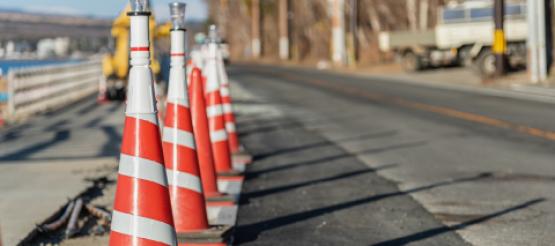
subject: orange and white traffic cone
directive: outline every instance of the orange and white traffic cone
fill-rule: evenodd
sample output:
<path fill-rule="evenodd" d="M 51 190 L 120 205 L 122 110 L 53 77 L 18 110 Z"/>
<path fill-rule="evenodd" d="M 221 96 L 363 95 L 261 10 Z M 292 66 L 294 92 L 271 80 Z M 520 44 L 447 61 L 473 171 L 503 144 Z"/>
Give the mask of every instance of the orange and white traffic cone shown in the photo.
<path fill-rule="evenodd" d="M 177 241 L 172 213 L 159 130 L 154 94 L 152 73 L 149 64 L 149 42 L 148 33 L 149 15 L 146 0 L 142 1 L 132 1 L 133 11 L 129 13 L 131 21 L 130 29 L 131 67 L 129 74 L 129 82 L 125 124 L 119 166 L 118 176 L 109 244 L 114 245 L 176 245 Z"/>
<path fill-rule="evenodd" d="M 206 110 L 209 123 L 210 134 L 212 146 L 214 153 L 214 157 L 216 164 L 216 169 L 218 173 L 228 172 L 232 170 L 230 151 L 228 141 L 228 135 L 225 126 L 225 121 L 222 104 L 222 100 L 220 92 L 220 86 L 216 60 L 217 46 L 215 42 L 209 43 L 209 56 L 207 59 L 205 69 L 204 69 L 206 78 L 205 87 L 205 96 L 207 104 Z"/>
<path fill-rule="evenodd" d="M 199 168 L 197 159 L 195 139 L 193 133 L 193 129 L 187 89 L 184 52 L 185 34 L 184 29 L 174 29 L 171 32 L 171 61 L 170 76 L 167 97 L 165 125 L 162 134 L 164 154 L 173 210 L 175 225 L 177 233 L 204 230 L 208 229 L 208 223 L 206 211 L 206 207 L 202 188 Z"/>
<path fill-rule="evenodd" d="M 244 171 L 245 167 L 244 165 L 252 162 L 252 156 L 247 153 L 244 148 L 240 145 L 238 135 L 236 131 L 236 123 L 235 116 L 233 110 L 233 105 L 230 90 L 230 85 L 227 73 L 224 64 L 220 49 L 217 52 L 217 59 L 218 71 L 221 84 L 220 91 L 222 97 L 224 116 L 227 131 L 228 135 L 228 141 L 232 155 L 232 163 L 234 168 L 240 171 Z"/>
<path fill-rule="evenodd" d="M 237 209 L 236 200 L 234 197 L 218 192 L 217 178 L 214 165 L 207 118 L 202 82 L 201 71 L 197 68 L 193 68 L 191 76 L 190 88 L 191 108 L 195 138 L 202 182 L 207 205 L 208 218 L 210 223 L 215 222 L 218 224 L 226 224 L 231 225 L 235 224 Z"/>
<path fill-rule="evenodd" d="M 235 117 L 233 112 L 232 101 L 230 93 L 229 82 L 227 74 L 224 66 L 223 59 L 219 50 L 217 50 L 217 68 L 219 76 L 220 88 L 220 92 L 222 99 L 222 105 L 226 127 L 228 135 L 228 141 L 230 148 L 231 153 L 235 153 L 240 151 L 239 140 L 236 132 L 236 128 Z"/>
<path fill-rule="evenodd" d="M 216 31 L 215 26 L 211 26 L 210 33 L 210 37 L 211 41 L 208 45 L 208 55 L 205 66 L 206 77 L 205 90 L 205 95 L 207 102 L 207 113 L 209 124 L 210 134 L 216 169 L 218 176 L 218 182 L 219 190 L 227 193 L 234 194 L 240 193 L 243 177 L 236 171 L 232 169 L 231 155 L 228 142 L 228 135 L 225 126 L 225 120 L 222 105 L 222 100 L 220 92 L 220 87 L 217 62 L 217 54 Z"/>
<path fill-rule="evenodd" d="M 185 35 L 184 18 L 185 4 L 174 2 L 170 6 L 173 28 L 170 33 L 171 39 L 171 63 L 169 84 L 167 96 L 167 110 L 162 139 L 167 173 L 176 231 L 178 236 L 179 245 L 225 245 L 226 239 L 221 228 L 211 227 L 208 222 L 207 211 L 196 153 L 196 143 L 194 135 L 188 94 L 185 63 Z M 219 231 L 222 235 L 215 236 L 207 240 L 206 235 L 203 240 L 199 240 L 205 233 Z"/>
<path fill-rule="evenodd" d="M 204 94 L 202 86 L 202 76 L 200 71 L 198 68 L 194 68 L 191 73 L 190 92 L 192 117 L 194 129 L 194 134 L 196 142 L 198 159 L 199 161 L 201 176 L 205 197 L 212 197 L 219 196 L 222 194 L 218 191 L 217 184 L 216 174 L 208 124 L 208 120 L 206 114 L 206 108 L 204 98 Z"/>

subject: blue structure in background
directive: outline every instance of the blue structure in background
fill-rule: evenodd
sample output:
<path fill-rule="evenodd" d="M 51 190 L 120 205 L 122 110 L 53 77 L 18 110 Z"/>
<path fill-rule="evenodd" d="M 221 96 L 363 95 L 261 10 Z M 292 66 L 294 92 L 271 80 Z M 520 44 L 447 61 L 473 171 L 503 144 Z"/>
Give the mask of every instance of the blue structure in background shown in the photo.
<path fill-rule="evenodd" d="M 0 76 L 2 75 L 6 75 L 10 69 L 16 68 L 27 67 L 37 66 L 52 65 L 57 64 L 74 63 L 82 61 L 77 59 L 71 60 L 64 60 L 52 59 L 50 60 L 0 60 Z"/>

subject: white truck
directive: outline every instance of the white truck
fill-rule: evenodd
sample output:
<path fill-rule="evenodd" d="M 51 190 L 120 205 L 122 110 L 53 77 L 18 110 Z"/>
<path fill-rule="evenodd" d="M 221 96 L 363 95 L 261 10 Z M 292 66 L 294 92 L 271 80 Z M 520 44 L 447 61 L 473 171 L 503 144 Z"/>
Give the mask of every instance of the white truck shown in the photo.
<path fill-rule="evenodd" d="M 379 46 L 382 51 L 395 52 L 405 70 L 412 72 L 431 67 L 458 65 L 472 66 L 479 74 L 485 77 L 492 76 L 495 71 L 495 59 L 491 51 L 494 36 L 493 7 L 492 2 L 480 1 L 468 1 L 468 3 L 442 7 L 439 11 L 439 20 L 434 29 L 422 31 L 405 31 L 383 32 L 379 33 Z M 527 34 L 526 7 L 521 3 L 508 3 L 505 8 L 505 34 L 507 42 L 507 60 L 511 68 L 525 66 L 526 60 L 526 38 Z"/>

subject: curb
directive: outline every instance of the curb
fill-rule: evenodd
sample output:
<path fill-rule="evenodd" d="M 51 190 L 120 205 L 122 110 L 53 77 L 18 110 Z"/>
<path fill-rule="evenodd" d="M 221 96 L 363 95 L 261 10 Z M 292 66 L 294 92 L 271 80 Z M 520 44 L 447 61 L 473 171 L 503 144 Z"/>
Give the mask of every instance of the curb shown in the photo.
<path fill-rule="evenodd" d="M 355 73 L 350 75 L 352 75 L 360 78 L 388 80 L 388 82 L 427 87 L 432 88 L 471 93 L 490 96 L 524 100 L 543 103 L 555 104 L 555 93 L 551 92 L 540 92 L 538 88 L 528 87 L 527 85 L 513 84 L 510 88 L 504 89 L 500 88 L 478 87 L 462 85 L 445 84 L 443 83 L 409 79 L 404 79 L 382 75 L 365 74 Z M 351 74 L 349 73 L 331 71 L 335 73 L 348 74 Z"/>
<path fill-rule="evenodd" d="M 254 65 L 270 67 L 274 66 L 282 68 L 308 71 L 312 70 L 313 71 L 338 75 L 347 75 L 364 79 L 377 79 L 386 80 L 383 82 L 391 82 L 401 84 L 426 87 L 437 89 L 447 90 L 471 93 L 489 96 L 523 100 L 542 103 L 555 104 L 555 88 L 550 92 L 541 91 L 541 87 L 533 87 L 532 85 L 522 84 L 512 84 L 507 88 L 476 87 L 476 86 L 461 85 L 447 84 L 439 82 L 433 82 L 407 78 L 401 78 L 395 75 L 391 76 L 380 74 L 375 74 L 367 73 L 351 70 L 340 70 L 336 68 L 332 68 L 325 70 L 320 70 L 313 67 L 303 66 L 299 66 L 288 64 L 265 63 L 237 62 L 237 64 L 241 66 L 248 65 Z"/>

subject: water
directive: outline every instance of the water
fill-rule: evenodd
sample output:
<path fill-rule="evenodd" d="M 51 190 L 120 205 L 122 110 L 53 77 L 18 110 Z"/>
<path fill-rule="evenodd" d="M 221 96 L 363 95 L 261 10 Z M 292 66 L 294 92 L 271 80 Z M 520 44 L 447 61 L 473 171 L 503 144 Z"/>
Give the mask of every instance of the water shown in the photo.
<path fill-rule="evenodd" d="M 44 60 L 0 60 L 0 75 L 6 75 L 9 70 L 14 68 L 29 67 L 37 66 L 50 65 L 58 64 L 75 63 L 80 61 L 81 60 L 73 59 L 62 60 L 56 59 L 48 59 Z"/>

